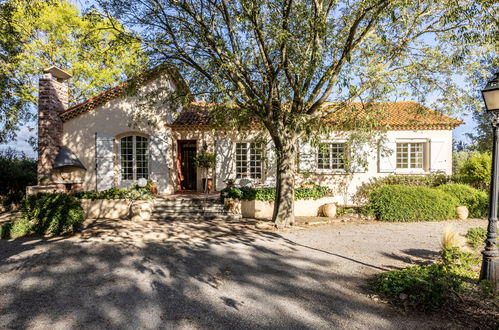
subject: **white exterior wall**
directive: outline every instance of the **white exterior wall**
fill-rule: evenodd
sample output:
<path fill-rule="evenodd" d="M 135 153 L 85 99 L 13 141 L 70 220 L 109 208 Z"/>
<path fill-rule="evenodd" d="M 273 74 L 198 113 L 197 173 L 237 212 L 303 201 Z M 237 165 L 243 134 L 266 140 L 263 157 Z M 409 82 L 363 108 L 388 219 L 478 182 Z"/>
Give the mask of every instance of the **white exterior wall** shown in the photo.
<path fill-rule="evenodd" d="M 312 182 L 322 185 L 327 185 L 332 189 L 335 202 L 342 205 L 353 205 L 352 197 L 361 185 L 376 177 L 383 177 L 394 174 L 407 175 L 424 175 L 433 172 L 432 155 L 436 152 L 431 150 L 433 146 L 431 142 L 440 142 L 438 152 L 442 171 L 437 171 L 452 174 L 452 130 L 420 130 L 416 131 L 406 130 L 388 131 L 385 136 L 385 141 L 395 142 L 427 142 L 430 148 L 425 153 L 425 159 L 427 163 L 427 171 L 400 170 L 380 171 L 380 156 L 377 148 L 369 147 L 365 150 L 367 154 L 367 169 L 358 169 L 351 173 L 344 171 L 329 171 L 317 169 L 316 148 L 311 147 L 311 155 L 305 164 L 302 158 L 299 168 L 308 172 L 307 177 L 303 177 L 302 173 L 297 173 L 297 184 Z M 244 135 L 237 133 L 230 133 L 220 137 L 229 138 L 232 142 L 232 148 L 235 148 L 235 143 L 239 141 L 250 141 L 256 138 L 265 140 L 265 136 L 260 132 L 249 132 Z M 325 142 L 344 142 L 348 137 L 348 133 L 338 132 L 320 139 Z M 260 184 L 248 183 L 255 186 L 273 186 L 275 177 L 274 173 L 264 173 Z M 236 178 L 235 167 L 230 163 L 236 160 L 225 157 L 222 166 L 233 167 L 232 178 Z M 264 168 L 268 168 L 273 162 L 264 162 Z M 225 185 L 215 187 L 220 191 Z M 236 180 L 236 185 L 241 184 L 240 180 Z M 391 157 L 395 158 L 395 149 Z"/>
<path fill-rule="evenodd" d="M 155 81 L 147 85 L 135 95 L 116 98 L 109 101 L 104 104 L 65 122 L 63 128 L 62 143 L 73 151 L 87 169 L 83 177 L 82 190 L 97 190 L 96 173 L 96 135 L 113 137 L 113 149 L 114 157 L 112 167 L 114 180 L 113 187 L 123 187 L 120 177 L 120 153 L 119 138 L 128 135 L 140 135 L 149 137 L 149 149 L 151 154 L 152 136 L 166 137 L 165 145 L 161 148 L 168 149 L 168 143 L 171 145 L 171 129 L 164 125 L 171 123 L 172 110 L 165 105 L 154 107 L 154 111 L 144 111 L 144 105 L 141 101 L 141 95 L 159 87 L 175 90 L 175 84 L 171 81 L 164 79 Z M 163 169 L 153 169 L 153 161 L 149 159 L 149 168 L 150 178 L 158 184 L 159 191 L 163 193 L 174 193 L 174 187 L 171 174 L 174 167 L 171 147 L 166 152 L 166 164 Z M 137 122 L 136 117 L 139 113 L 143 116 L 146 112 L 147 119 L 157 122 L 154 126 L 141 124 L 134 128 L 133 124 Z M 151 170 L 161 173 L 168 172 L 161 178 L 156 178 L 151 175 Z"/>

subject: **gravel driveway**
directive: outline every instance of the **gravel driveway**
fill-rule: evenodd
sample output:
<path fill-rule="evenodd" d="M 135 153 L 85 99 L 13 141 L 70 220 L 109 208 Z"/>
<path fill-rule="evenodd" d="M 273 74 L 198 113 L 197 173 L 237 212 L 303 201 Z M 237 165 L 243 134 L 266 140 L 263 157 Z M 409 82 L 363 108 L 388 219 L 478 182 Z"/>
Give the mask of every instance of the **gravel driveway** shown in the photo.
<path fill-rule="evenodd" d="M 90 238 L 84 235 L 78 237 L 46 239 L 26 238 L 0 242 L 0 328 L 66 329 L 70 328 L 109 329 L 150 329 L 163 328 L 196 329 L 239 329 L 262 328 L 275 329 L 334 328 L 357 329 L 394 329 L 457 328 L 449 319 L 439 319 L 435 316 L 421 317 L 403 314 L 389 305 L 370 298 L 365 287 L 367 278 L 378 272 L 405 266 L 414 262 L 425 262 L 437 256 L 442 231 L 449 224 L 464 232 L 470 227 L 486 225 L 484 220 L 413 223 L 350 223 L 272 232 L 240 231 L 233 235 L 200 238 L 191 240 L 187 237 L 172 241 L 117 240 Z"/>

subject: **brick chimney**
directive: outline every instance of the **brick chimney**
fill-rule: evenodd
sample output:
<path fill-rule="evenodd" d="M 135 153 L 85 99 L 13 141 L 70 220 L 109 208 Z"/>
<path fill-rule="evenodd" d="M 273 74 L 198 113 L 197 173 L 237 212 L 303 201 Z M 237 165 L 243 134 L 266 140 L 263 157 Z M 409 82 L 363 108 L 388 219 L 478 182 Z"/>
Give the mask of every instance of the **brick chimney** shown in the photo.
<path fill-rule="evenodd" d="M 68 107 L 68 87 L 64 82 L 72 76 L 57 67 L 51 67 L 42 71 L 43 75 L 39 81 L 38 119 L 38 164 L 37 171 L 39 183 L 41 179 L 53 182 L 56 178 L 53 169 L 54 161 L 62 142 L 61 140 L 62 136 L 63 124 L 59 114 Z"/>

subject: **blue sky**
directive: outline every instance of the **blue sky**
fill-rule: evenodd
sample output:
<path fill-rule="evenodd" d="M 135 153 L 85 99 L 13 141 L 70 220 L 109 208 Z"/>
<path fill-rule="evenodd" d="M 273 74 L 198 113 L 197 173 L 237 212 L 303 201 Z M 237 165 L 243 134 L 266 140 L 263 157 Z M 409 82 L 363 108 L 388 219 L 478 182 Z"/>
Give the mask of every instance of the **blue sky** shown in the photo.
<path fill-rule="evenodd" d="M 36 123 L 29 123 L 31 124 L 21 127 L 16 140 L 0 146 L 0 150 L 10 147 L 23 152 L 32 157 L 36 157 L 36 154 L 32 148 L 27 141 L 28 139 L 36 134 L 36 130 L 31 130 L 30 132 L 29 126 L 33 127 L 36 126 Z M 461 113 L 455 117 L 462 120 L 466 123 L 455 129 L 453 133 L 454 139 L 461 140 L 465 142 L 469 142 L 465 135 L 467 133 L 473 132 L 476 125 L 472 118 L 470 114 Z M 82 9 L 87 8 L 92 5 L 96 4 L 96 1 L 92 0 L 72 0 L 72 2 L 78 5 Z"/>

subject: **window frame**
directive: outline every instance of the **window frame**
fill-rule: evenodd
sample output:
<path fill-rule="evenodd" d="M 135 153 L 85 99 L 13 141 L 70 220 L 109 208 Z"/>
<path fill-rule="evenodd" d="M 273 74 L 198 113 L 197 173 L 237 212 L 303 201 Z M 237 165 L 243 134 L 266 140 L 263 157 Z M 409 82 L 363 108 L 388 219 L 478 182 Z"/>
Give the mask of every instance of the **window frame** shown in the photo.
<path fill-rule="evenodd" d="M 235 152 L 234 150 L 235 162 L 235 176 L 236 180 L 248 179 L 257 182 L 262 182 L 264 178 L 264 156 L 265 154 L 264 143 L 260 142 L 250 141 L 236 141 L 234 144 Z M 256 148 L 251 148 L 251 144 L 258 144 L 259 146 L 260 154 L 259 152 L 260 159 L 256 160 L 253 160 L 252 157 L 258 154 L 253 155 L 252 152 Z M 240 150 L 237 146 L 244 143 L 245 147 L 245 152 L 244 159 L 238 159 L 238 150 Z M 245 172 L 239 176 L 238 168 L 245 168 Z M 250 163 L 254 161 L 260 163 L 259 166 L 252 166 Z M 252 177 L 252 175 L 259 173 L 259 177 Z M 261 171 L 252 171 L 252 169 L 257 169 L 258 167 Z M 237 163 L 244 162 L 244 166 Z"/>
<path fill-rule="evenodd" d="M 409 139 L 405 140 L 395 140 L 394 161 L 394 168 L 396 173 L 425 173 L 429 171 L 428 161 L 429 162 L 428 148 L 429 141 L 425 139 Z M 411 153 L 412 147 L 410 146 L 415 144 L 418 144 L 422 146 L 421 155 L 421 167 L 411 167 Z M 398 161 L 399 156 L 398 153 L 399 153 L 398 149 L 400 144 L 408 144 L 407 159 L 407 168 L 398 167 L 399 162 Z"/>
<path fill-rule="evenodd" d="M 315 171 L 318 173 L 347 173 L 347 166 L 349 158 L 349 150 L 348 145 L 346 140 L 320 140 L 315 149 Z M 333 144 L 342 145 L 343 147 L 343 164 L 342 168 L 332 168 L 333 162 L 332 151 L 331 149 Z M 325 144 L 329 145 L 329 151 L 330 155 L 329 160 L 329 168 L 319 168 L 319 149 L 321 144 Z"/>
<path fill-rule="evenodd" d="M 148 136 L 141 134 L 126 134 L 128 135 L 123 135 L 118 138 L 119 169 L 119 178 L 120 182 L 125 183 L 130 183 L 137 182 L 140 178 L 144 178 L 149 180 L 150 174 L 150 154 L 149 150 L 150 146 L 150 139 Z M 123 151 L 122 140 L 131 137 L 132 139 L 132 167 L 131 165 L 132 173 L 132 179 L 123 178 Z M 138 176 L 139 171 L 138 170 L 137 163 L 141 160 L 138 160 L 137 145 L 137 138 L 145 139 L 146 145 L 143 155 L 143 159 L 141 159 L 147 166 L 140 168 L 145 169 L 146 175 Z"/>

